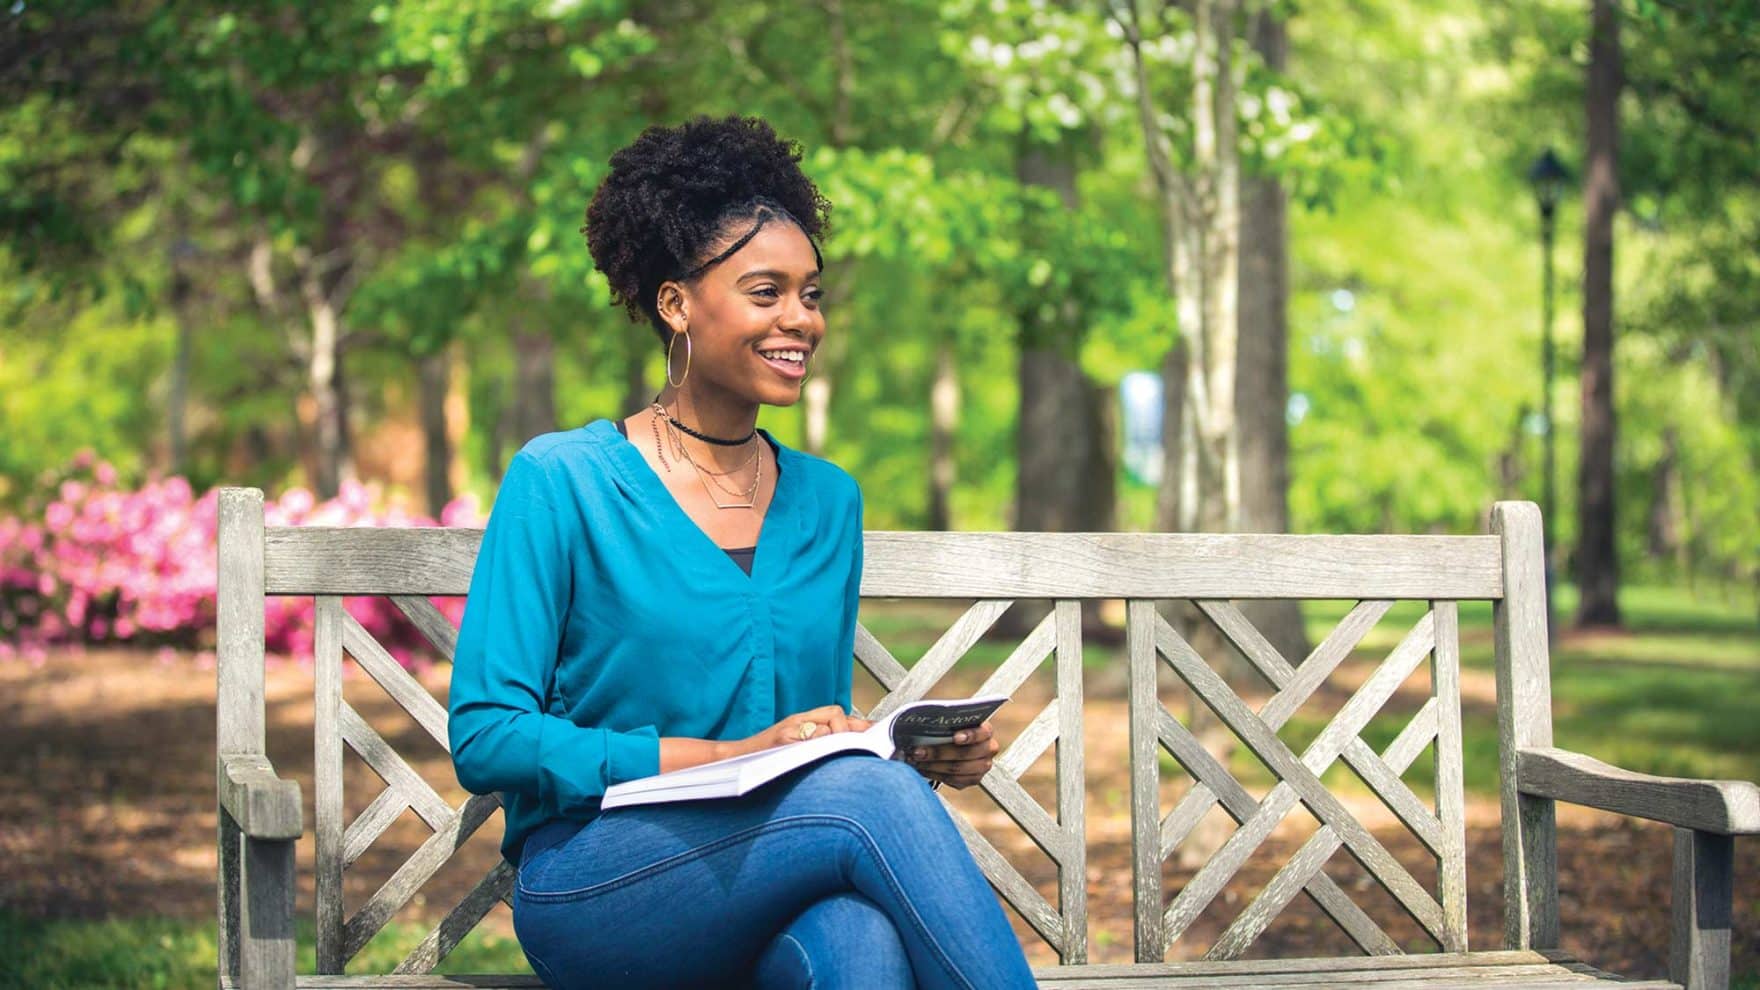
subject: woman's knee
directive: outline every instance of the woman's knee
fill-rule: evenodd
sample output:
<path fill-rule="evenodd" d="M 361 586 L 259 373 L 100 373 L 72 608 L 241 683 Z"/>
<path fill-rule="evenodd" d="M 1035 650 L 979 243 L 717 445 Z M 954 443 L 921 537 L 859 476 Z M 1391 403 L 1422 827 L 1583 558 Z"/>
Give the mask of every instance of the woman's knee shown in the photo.
<path fill-rule="evenodd" d="M 839 990 L 843 988 L 914 987 L 908 956 L 895 926 L 877 905 L 859 894 L 848 892 L 821 899 L 802 912 L 767 946 L 756 967 L 756 985 L 763 990 Z"/>
<path fill-rule="evenodd" d="M 843 756 L 829 759 L 811 767 L 796 785 L 796 794 L 830 800 L 845 809 L 876 808 L 894 812 L 914 806 L 927 807 L 938 804 L 925 779 L 906 763 L 863 756 Z"/>

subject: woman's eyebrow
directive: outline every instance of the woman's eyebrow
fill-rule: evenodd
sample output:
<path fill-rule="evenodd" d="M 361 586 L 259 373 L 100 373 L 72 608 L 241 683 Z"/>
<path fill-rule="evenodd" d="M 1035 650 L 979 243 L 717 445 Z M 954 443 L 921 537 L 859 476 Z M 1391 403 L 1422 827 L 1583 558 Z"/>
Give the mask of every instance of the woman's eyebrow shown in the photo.
<path fill-rule="evenodd" d="M 771 278 L 783 281 L 789 281 L 788 273 L 774 269 L 759 269 L 742 274 L 736 281 L 743 282 L 753 279 L 762 278 Z M 816 269 L 807 273 L 801 281 L 807 281 L 819 276 L 821 272 Z"/>

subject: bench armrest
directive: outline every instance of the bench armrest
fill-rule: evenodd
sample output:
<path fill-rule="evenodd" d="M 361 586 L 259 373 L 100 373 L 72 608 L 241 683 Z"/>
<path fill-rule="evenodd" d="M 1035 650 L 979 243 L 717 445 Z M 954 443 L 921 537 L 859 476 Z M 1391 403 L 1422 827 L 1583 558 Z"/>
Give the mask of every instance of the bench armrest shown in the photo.
<path fill-rule="evenodd" d="M 1587 806 L 1703 832 L 1728 835 L 1760 834 L 1760 788 L 1751 782 L 1684 779 L 1641 774 L 1615 767 L 1580 753 L 1554 748 L 1529 748 L 1517 752 L 1517 787 L 1521 793 Z"/>
<path fill-rule="evenodd" d="M 267 757 L 253 754 L 220 756 L 219 802 L 247 838 L 261 840 L 289 840 L 299 838 L 304 828 L 300 790 L 298 782 L 279 778 Z"/>

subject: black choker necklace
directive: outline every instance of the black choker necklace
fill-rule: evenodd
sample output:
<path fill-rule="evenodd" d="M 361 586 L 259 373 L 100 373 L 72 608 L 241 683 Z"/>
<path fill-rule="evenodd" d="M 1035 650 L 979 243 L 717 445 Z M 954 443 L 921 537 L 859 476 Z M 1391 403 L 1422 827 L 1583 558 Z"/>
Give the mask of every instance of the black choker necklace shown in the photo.
<path fill-rule="evenodd" d="M 667 421 L 681 430 L 694 437 L 708 443 L 725 446 L 738 446 L 748 443 L 756 434 L 756 427 L 744 437 L 736 439 L 728 439 L 710 436 L 693 429 L 665 411 L 663 406 L 656 402 L 655 407 Z"/>

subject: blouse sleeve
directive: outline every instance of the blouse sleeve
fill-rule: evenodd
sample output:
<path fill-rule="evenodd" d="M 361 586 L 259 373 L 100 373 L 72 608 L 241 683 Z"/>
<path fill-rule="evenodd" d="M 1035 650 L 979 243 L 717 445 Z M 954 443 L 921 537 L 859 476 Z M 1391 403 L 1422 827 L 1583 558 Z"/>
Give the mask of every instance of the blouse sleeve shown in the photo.
<path fill-rule="evenodd" d="M 626 733 L 582 725 L 547 711 L 572 590 L 571 548 L 583 537 L 551 505 L 545 469 L 537 458 L 523 450 L 513 458 L 505 474 L 481 542 L 456 646 L 449 699 L 449 738 L 459 783 L 474 794 L 509 791 L 536 796 L 546 816 L 590 810 L 611 784 L 656 774 L 659 769 L 659 738 L 653 726 Z"/>
<path fill-rule="evenodd" d="M 854 503 L 851 526 L 853 530 L 846 538 L 852 547 L 852 565 L 845 582 L 842 624 L 839 632 L 837 656 L 836 702 L 847 712 L 851 710 L 853 669 L 855 662 L 853 648 L 860 601 L 860 584 L 863 568 L 864 501 L 860 487 L 852 480 Z"/>

